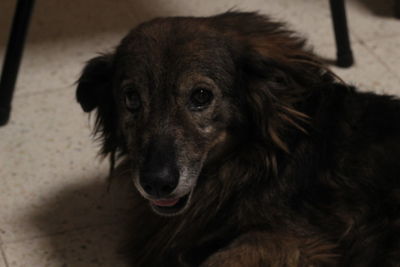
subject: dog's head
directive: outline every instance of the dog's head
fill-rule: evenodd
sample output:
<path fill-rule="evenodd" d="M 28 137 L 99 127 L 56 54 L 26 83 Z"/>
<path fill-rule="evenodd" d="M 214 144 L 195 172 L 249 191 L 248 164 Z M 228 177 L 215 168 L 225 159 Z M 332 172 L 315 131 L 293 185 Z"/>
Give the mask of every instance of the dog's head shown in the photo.
<path fill-rule="evenodd" d="M 188 206 L 199 176 L 209 163 L 233 146 L 253 140 L 270 149 L 289 150 L 282 136 L 291 126 L 300 129 L 299 120 L 302 116 L 294 107 L 296 100 L 303 92 L 305 87 L 311 86 L 309 76 L 316 76 L 316 62 L 310 53 L 303 50 L 303 40 L 294 37 L 279 24 L 271 22 L 265 17 L 252 13 L 227 13 L 218 16 L 206 18 L 161 18 L 138 26 L 125 37 L 114 53 L 99 56 L 89 61 L 78 82 L 77 98 L 85 112 L 97 111 L 96 132 L 102 135 L 102 154 L 122 155 L 129 160 L 135 186 L 144 197 L 149 200 L 153 209 L 161 215 L 180 214 Z"/>

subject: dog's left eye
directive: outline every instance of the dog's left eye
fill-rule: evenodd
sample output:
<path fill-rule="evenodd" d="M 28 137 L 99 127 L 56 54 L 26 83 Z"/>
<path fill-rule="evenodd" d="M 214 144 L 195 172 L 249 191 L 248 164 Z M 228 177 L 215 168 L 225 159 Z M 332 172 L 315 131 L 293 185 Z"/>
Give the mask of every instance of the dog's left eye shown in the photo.
<path fill-rule="evenodd" d="M 213 93 L 209 90 L 205 88 L 195 88 L 191 94 L 190 99 L 190 101 L 191 107 L 195 109 L 200 109 L 205 107 L 210 104 L 213 99 Z"/>
<path fill-rule="evenodd" d="M 141 102 L 140 95 L 135 91 L 128 91 L 126 92 L 125 93 L 125 105 L 128 110 L 132 112 L 138 111 L 139 110 L 141 106 Z"/>

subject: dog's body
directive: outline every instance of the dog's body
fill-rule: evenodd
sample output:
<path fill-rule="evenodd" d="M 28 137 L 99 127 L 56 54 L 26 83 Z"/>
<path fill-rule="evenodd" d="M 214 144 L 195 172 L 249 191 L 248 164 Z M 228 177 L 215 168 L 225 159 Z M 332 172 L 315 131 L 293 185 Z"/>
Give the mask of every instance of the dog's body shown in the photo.
<path fill-rule="evenodd" d="M 352 266 L 400 266 L 400 120 L 400 101 L 391 97 L 359 92 L 339 82 L 304 45 L 304 41 L 265 17 L 252 13 L 227 13 L 209 18 L 173 18 L 159 19 L 140 25 L 125 38 L 115 53 L 98 57 L 89 62 L 79 81 L 77 97 L 85 111 L 97 110 L 96 130 L 102 137 L 104 154 L 123 159 L 119 169 L 129 172 L 138 190 L 135 211 L 138 220 L 134 227 L 134 247 L 131 251 L 134 266 Z"/>

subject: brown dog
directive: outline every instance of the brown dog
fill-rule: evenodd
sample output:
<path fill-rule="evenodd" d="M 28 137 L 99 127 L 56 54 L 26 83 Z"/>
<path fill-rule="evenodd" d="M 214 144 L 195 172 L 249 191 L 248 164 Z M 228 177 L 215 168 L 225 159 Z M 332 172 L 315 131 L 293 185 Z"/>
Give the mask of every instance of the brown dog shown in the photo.
<path fill-rule="evenodd" d="M 137 222 L 134 227 L 134 247 L 130 252 L 134 266 L 352 266 L 400 266 L 400 116 L 400 101 L 390 97 L 358 92 L 352 87 L 342 84 L 305 46 L 303 40 L 280 24 L 254 13 L 231 12 L 208 18 L 161 18 L 139 25 L 124 38 L 114 53 L 96 57 L 87 64 L 79 81 L 76 97 L 86 112 L 97 110 L 96 133 L 102 137 L 102 154 L 111 156 L 112 162 L 121 159 L 119 170 L 129 174 L 139 192 L 136 205 Z"/>

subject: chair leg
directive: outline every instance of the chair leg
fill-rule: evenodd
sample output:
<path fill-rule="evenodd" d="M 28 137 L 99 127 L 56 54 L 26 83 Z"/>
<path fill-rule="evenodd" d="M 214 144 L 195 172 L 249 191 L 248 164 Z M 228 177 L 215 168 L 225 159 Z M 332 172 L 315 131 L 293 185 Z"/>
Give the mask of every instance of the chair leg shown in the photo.
<path fill-rule="evenodd" d="M 3 66 L 0 83 L 0 126 L 5 125 L 9 120 L 11 109 L 11 104 L 18 72 L 21 60 L 28 27 L 34 3 L 34 0 L 18 0 L 16 8 L 11 31 L 8 43 Z"/>
<path fill-rule="evenodd" d="M 394 6 L 395 10 L 395 16 L 400 19 L 400 0 L 395 0 L 395 8 Z"/>
<path fill-rule="evenodd" d="M 345 6 L 344 0 L 330 0 L 330 6 L 333 23 L 334 30 L 337 49 L 337 65 L 341 67 L 349 67 L 353 65 L 354 61 L 353 55 L 351 50 L 347 22 Z"/>

